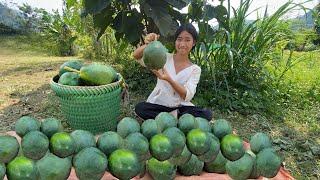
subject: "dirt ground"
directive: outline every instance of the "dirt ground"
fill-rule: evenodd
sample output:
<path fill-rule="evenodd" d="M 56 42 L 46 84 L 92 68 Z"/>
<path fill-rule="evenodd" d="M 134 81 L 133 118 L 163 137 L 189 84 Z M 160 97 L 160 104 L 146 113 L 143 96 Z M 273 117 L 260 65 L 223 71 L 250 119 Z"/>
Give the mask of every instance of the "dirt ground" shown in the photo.
<path fill-rule="evenodd" d="M 60 65 L 67 60 L 78 58 L 76 57 L 66 57 L 48 56 L 42 53 L 22 50 L 18 51 L 8 45 L 2 47 L 0 46 L 0 133 L 13 130 L 15 121 L 25 115 L 33 116 L 38 119 L 42 119 L 50 117 L 60 118 L 63 122 L 64 119 L 60 111 L 58 99 L 50 88 L 50 81 L 58 72 Z M 135 116 L 129 109 L 133 109 L 135 103 L 139 101 L 140 96 L 132 96 L 130 103 L 126 102 L 122 103 L 125 108 L 121 116 Z M 69 127 L 66 123 L 64 123 L 65 127 Z"/>

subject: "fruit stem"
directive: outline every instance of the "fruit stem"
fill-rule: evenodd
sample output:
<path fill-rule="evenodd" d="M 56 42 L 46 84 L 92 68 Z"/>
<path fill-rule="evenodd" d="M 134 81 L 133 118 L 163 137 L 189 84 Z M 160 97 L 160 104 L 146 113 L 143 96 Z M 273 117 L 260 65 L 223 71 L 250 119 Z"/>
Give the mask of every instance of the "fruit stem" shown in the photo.
<path fill-rule="evenodd" d="M 250 156 L 255 158 L 256 156 L 254 152 L 253 152 L 249 149 L 245 151 L 250 155 Z"/>
<path fill-rule="evenodd" d="M 65 66 L 64 69 L 68 71 L 73 72 L 80 74 L 80 71 L 76 69 L 70 68 L 72 67 Z"/>

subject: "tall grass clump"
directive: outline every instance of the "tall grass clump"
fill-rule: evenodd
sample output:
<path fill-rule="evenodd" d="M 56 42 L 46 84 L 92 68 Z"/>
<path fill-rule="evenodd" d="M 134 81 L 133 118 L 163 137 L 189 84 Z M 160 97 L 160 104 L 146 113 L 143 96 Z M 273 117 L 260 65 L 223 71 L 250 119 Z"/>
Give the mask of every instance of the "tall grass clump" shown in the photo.
<path fill-rule="evenodd" d="M 202 75 L 196 99 L 197 102 L 203 105 L 224 109 L 236 110 L 245 113 L 249 113 L 253 111 L 259 111 L 266 112 L 274 110 L 277 104 L 275 100 L 279 95 L 276 85 L 279 80 L 283 77 L 282 73 L 284 73 L 290 69 L 296 60 L 290 57 L 283 57 L 283 51 L 289 39 L 279 22 L 286 13 L 299 5 L 289 1 L 281 6 L 275 13 L 269 16 L 266 8 L 263 16 L 253 21 L 248 21 L 247 18 L 250 13 L 255 13 L 255 11 L 251 12 L 248 11 L 251 4 L 252 0 L 242 0 L 238 9 L 230 8 L 230 0 L 228 2 L 228 12 L 225 23 L 219 24 L 219 28 L 212 33 L 208 33 L 204 36 L 213 38 L 204 38 L 196 47 L 193 56 L 197 64 L 201 65 L 202 71 Z M 277 66 L 276 61 L 286 61 L 284 69 L 277 73 L 271 73 L 267 66 Z"/>

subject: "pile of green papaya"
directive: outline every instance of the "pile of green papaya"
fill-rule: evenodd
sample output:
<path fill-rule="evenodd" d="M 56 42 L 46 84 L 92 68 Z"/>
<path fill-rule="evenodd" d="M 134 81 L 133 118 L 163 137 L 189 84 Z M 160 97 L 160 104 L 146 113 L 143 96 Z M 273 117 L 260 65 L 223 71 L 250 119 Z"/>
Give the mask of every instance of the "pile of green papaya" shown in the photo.
<path fill-rule="evenodd" d="M 71 132 L 64 131 L 60 120 L 53 118 L 48 118 L 40 121 L 30 116 L 25 116 L 18 119 L 15 125 L 15 133 L 22 138 L 21 145 L 14 136 L 4 135 L 0 136 L 0 180 L 6 175 L 8 179 L 67 179 L 73 167 L 76 175 L 79 179 L 101 179 L 106 171 L 121 180 L 130 179 L 138 175 L 143 176 L 147 171 L 154 180 L 174 179 L 178 173 L 184 176 L 200 175 L 204 171 L 215 173 L 227 174 L 233 179 L 251 179 L 263 176 L 269 178 L 276 176 L 281 166 L 281 159 L 273 148 L 271 139 L 264 133 L 259 132 L 253 135 L 250 140 L 250 148 L 245 148 L 244 142 L 240 136 L 234 134 L 230 123 L 224 119 L 220 119 L 210 122 L 200 117 L 195 117 L 190 114 L 184 114 L 178 119 L 168 112 L 162 112 L 154 119 L 149 119 L 140 123 L 135 118 L 125 117 L 118 122 L 116 130 L 105 132 L 95 137 L 91 132 L 83 130 L 75 130 Z"/>
<path fill-rule="evenodd" d="M 92 63 L 84 64 L 82 61 L 78 60 L 70 60 L 65 62 L 60 66 L 59 73 L 59 78 L 58 83 L 63 85 L 74 86 L 96 86 L 109 84 L 118 80 L 118 76 L 116 70 L 109 65 L 106 65 L 98 63 Z"/>

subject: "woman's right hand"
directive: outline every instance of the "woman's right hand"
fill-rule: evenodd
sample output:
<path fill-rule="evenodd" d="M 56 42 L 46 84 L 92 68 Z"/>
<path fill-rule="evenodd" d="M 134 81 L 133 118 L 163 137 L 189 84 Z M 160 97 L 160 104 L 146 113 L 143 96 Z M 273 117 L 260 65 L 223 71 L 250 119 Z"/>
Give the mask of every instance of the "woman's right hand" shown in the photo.
<path fill-rule="evenodd" d="M 158 38 L 161 36 L 155 33 L 150 33 L 146 35 L 144 39 L 144 43 L 146 44 L 139 47 L 133 52 L 133 56 L 136 60 L 140 60 L 142 58 L 144 49 L 146 48 L 146 45 L 153 41 L 158 40 Z"/>
<path fill-rule="evenodd" d="M 150 33 L 146 35 L 144 39 L 145 44 L 149 44 L 151 42 L 159 39 L 160 35 L 159 35 L 155 33 Z"/>

